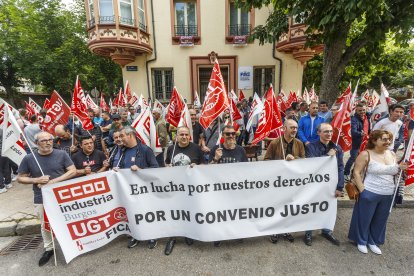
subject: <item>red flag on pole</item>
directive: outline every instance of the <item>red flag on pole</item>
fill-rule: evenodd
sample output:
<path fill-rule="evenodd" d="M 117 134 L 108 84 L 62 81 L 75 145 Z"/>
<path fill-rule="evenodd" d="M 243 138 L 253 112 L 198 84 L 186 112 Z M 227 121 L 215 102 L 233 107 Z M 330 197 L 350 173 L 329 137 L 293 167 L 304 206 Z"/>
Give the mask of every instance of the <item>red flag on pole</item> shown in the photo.
<path fill-rule="evenodd" d="M 232 121 L 236 121 L 242 119 L 242 117 L 239 110 L 238 109 L 236 105 L 237 99 L 237 98 L 233 91 L 232 92 L 229 96 L 230 112 L 231 110 L 230 114 L 232 119 Z"/>
<path fill-rule="evenodd" d="M 75 85 L 74 90 L 71 107 L 71 112 L 79 118 L 79 119 L 82 123 L 83 128 L 86 130 L 90 130 L 94 128 L 93 124 L 90 119 L 88 115 L 86 101 L 84 93 L 79 79 L 77 75 L 77 77 Z"/>
<path fill-rule="evenodd" d="M 105 111 L 109 111 L 109 108 L 105 101 L 103 93 L 101 93 L 100 100 L 100 108 Z"/>
<path fill-rule="evenodd" d="M 340 95 L 342 96 L 339 96 L 335 102 L 335 104 L 342 104 L 348 96 L 350 97 L 352 92 L 351 91 L 351 84 L 349 84 L 345 91 Z"/>
<path fill-rule="evenodd" d="M 71 110 L 70 108 L 57 92 L 53 90 L 50 101 L 50 106 L 46 114 L 45 118 L 43 122 L 43 130 L 47 131 L 53 135 L 55 135 L 55 127 L 59 124 L 65 125 L 68 123 Z"/>
<path fill-rule="evenodd" d="M 333 128 L 333 135 L 332 140 L 337 142 L 337 143 L 342 149 L 345 152 L 350 150 L 352 146 L 351 127 L 350 119 L 351 109 L 351 95 L 349 94 L 344 100 L 342 107 L 335 115 L 332 120 L 331 124 Z M 348 90 L 349 86 L 347 89 Z"/>
<path fill-rule="evenodd" d="M 128 80 L 126 81 L 125 90 L 126 102 L 128 103 L 130 100 L 132 96 L 132 94 L 130 86 Z"/>
<path fill-rule="evenodd" d="M 225 110 L 229 107 L 229 103 L 227 91 L 225 87 L 223 78 L 220 69 L 218 61 L 216 60 L 213 68 L 206 96 L 203 105 L 201 112 L 200 119 L 200 123 L 204 129 L 208 128 L 211 123 Z"/>
<path fill-rule="evenodd" d="M 50 105 L 50 100 L 47 98 L 45 98 L 45 101 L 43 107 L 45 109 L 49 109 Z"/>
<path fill-rule="evenodd" d="M 277 105 L 276 98 L 274 93 L 272 85 L 267 92 L 265 98 L 264 107 L 261 113 L 256 132 L 253 139 L 252 144 L 255 145 L 269 135 L 271 131 L 280 127 L 283 125 L 281 115 Z"/>
<path fill-rule="evenodd" d="M 244 98 L 245 100 L 245 96 L 242 90 L 240 88 L 239 95 L 239 96 L 238 100 L 239 102 L 243 100 Z"/>
<path fill-rule="evenodd" d="M 181 112 L 183 111 L 185 103 L 182 100 L 182 99 L 177 90 L 174 86 L 172 93 L 168 108 L 166 115 L 166 120 L 171 124 L 176 127 L 177 127 L 180 121 L 181 116 Z"/>
<path fill-rule="evenodd" d="M 30 104 L 25 101 L 25 104 L 27 112 L 27 119 L 30 119 L 33 115 L 37 114 Z"/>

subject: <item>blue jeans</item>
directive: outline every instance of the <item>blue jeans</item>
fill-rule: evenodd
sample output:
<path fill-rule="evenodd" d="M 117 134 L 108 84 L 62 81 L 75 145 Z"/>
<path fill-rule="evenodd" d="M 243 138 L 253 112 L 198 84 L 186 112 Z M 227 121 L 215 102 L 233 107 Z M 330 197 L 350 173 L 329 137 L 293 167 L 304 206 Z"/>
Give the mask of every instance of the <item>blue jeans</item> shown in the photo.
<path fill-rule="evenodd" d="M 350 154 L 350 156 L 345 166 L 344 171 L 344 175 L 349 175 L 350 173 L 351 168 L 354 163 L 359 152 L 359 148 L 357 149 L 351 149 Z"/>
<path fill-rule="evenodd" d="M 351 240 L 361 245 L 373 244 L 378 245 L 383 244 L 385 240 L 386 225 L 388 219 L 390 206 L 392 201 L 393 195 L 381 195 L 365 190 L 360 195 L 358 202 L 355 203 L 352 216 L 348 237 Z"/>

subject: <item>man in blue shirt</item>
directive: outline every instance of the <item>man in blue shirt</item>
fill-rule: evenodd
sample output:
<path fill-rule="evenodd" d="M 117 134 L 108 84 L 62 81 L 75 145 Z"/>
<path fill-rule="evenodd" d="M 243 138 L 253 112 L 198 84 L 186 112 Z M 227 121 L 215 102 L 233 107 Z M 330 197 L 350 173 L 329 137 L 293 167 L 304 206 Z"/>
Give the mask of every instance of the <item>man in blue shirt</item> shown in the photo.
<path fill-rule="evenodd" d="M 319 140 L 309 143 L 306 147 L 306 157 L 308 158 L 326 156 L 332 156 L 336 155 L 337 160 L 338 172 L 338 181 L 335 193 L 335 197 L 341 196 L 344 185 L 344 171 L 343 156 L 343 152 L 340 146 L 336 145 L 332 142 L 333 130 L 332 126 L 327 123 L 321 123 L 317 129 L 317 133 L 319 137 Z M 327 239 L 335 245 L 339 246 L 340 242 L 334 237 L 331 229 L 322 229 L 322 236 Z M 312 244 L 312 231 L 306 231 L 304 241 L 306 245 L 311 246 Z"/>
<path fill-rule="evenodd" d="M 312 102 L 309 107 L 309 113 L 305 116 L 301 117 L 298 123 L 298 137 L 305 145 L 305 146 L 312 142 L 320 140 L 319 139 L 317 132 L 317 126 L 326 121 L 325 120 L 325 119 L 317 115 L 319 109 L 318 104 L 317 102 Z"/>
<path fill-rule="evenodd" d="M 119 169 L 129 168 L 133 171 L 137 171 L 141 169 L 152 168 L 158 168 L 158 164 L 156 160 L 155 156 L 152 150 L 147 146 L 141 143 L 139 139 L 137 138 L 135 129 L 130 126 L 124 126 L 120 131 L 120 137 L 124 146 L 119 162 Z M 132 237 L 128 244 L 128 248 L 133 248 L 140 242 Z M 157 245 L 157 241 L 152 239 L 148 241 L 148 245 L 149 249 L 153 249 Z"/>

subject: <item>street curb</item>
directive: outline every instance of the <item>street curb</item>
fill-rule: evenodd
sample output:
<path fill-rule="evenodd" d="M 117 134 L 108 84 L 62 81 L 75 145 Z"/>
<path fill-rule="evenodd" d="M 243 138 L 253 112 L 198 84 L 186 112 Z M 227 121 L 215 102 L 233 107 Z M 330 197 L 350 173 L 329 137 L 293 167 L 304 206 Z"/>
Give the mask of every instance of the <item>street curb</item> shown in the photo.
<path fill-rule="evenodd" d="M 338 203 L 338 208 L 353 208 L 355 203 L 355 201 L 353 200 L 339 200 Z M 404 208 L 402 209 L 407 208 L 409 209 L 414 208 L 414 201 L 412 200 L 408 201 L 403 201 L 403 204 L 399 204 L 394 207 L 395 208 L 399 208 L 397 209 Z"/>

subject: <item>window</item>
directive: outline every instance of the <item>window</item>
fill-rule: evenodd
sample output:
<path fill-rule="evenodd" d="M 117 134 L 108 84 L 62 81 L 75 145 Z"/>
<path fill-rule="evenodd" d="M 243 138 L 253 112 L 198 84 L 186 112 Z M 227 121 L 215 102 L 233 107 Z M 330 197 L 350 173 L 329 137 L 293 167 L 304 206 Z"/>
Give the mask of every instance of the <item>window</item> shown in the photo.
<path fill-rule="evenodd" d="M 175 36 L 197 36 L 198 34 L 197 26 L 196 3 L 193 1 L 175 1 Z"/>
<path fill-rule="evenodd" d="M 255 67 L 254 70 L 253 82 L 254 92 L 258 92 L 256 93 L 261 97 L 263 96 L 270 86 L 270 84 L 274 84 L 275 82 L 275 71 L 274 67 Z"/>
<path fill-rule="evenodd" d="M 140 29 L 146 32 L 147 31 L 146 22 L 145 14 L 145 10 L 144 1 L 146 0 L 138 0 L 138 9 L 139 27 Z"/>
<path fill-rule="evenodd" d="M 114 17 L 114 13 L 113 9 L 112 0 L 99 0 L 100 22 L 98 23 L 102 24 L 109 23 L 113 23 L 115 22 Z"/>
<path fill-rule="evenodd" d="M 162 68 L 158 68 L 156 69 L 152 69 L 152 77 L 153 95 L 154 93 L 156 99 L 162 101 L 167 101 L 171 98 L 171 94 L 173 87 L 173 69 L 170 68 L 166 69 Z"/>
<path fill-rule="evenodd" d="M 134 22 L 132 10 L 132 0 L 119 0 L 120 19 L 120 23 L 122 24 L 129 25 L 134 25 Z"/>
<path fill-rule="evenodd" d="M 230 3 L 230 19 L 229 32 L 229 36 L 239 36 L 250 35 L 250 32 L 251 26 L 249 23 L 249 19 L 250 15 L 249 11 L 244 10 L 244 9 L 239 8 L 238 9 L 234 3 Z"/>
<path fill-rule="evenodd" d="M 89 14 L 90 19 L 89 22 L 89 27 L 91 27 L 95 25 L 95 17 L 94 13 L 93 0 L 88 0 Z"/>

